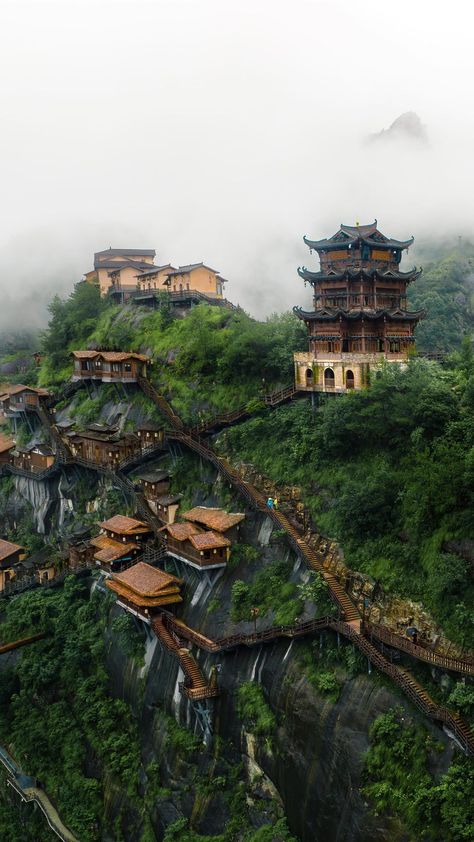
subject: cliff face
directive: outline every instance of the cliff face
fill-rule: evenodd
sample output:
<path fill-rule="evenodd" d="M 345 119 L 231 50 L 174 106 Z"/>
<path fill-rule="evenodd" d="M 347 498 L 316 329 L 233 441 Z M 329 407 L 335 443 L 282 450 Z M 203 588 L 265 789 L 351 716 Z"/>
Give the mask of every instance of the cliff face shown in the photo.
<path fill-rule="evenodd" d="M 375 717 L 395 705 L 404 705 L 409 716 L 414 714 L 405 701 L 372 676 L 361 674 L 345 683 L 336 703 L 319 693 L 306 680 L 298 660 L 298 643 L 277 642 L 253 649 L 243 648 L 215 656 L 195 654 L 204 673 L 208 674 L 212 664 L 220 664 L 219 678 L 220 696 L 209 706 L 213 730 L 212 741 L 197 760 L 198 775 L 203 782 L 214 776 L 221 763 L 243 763 L 251 796 L 268 810 L 284 810 L 292 833 L 304 842 L 380 842 L 398 839 L 392 826 L 383 819 L 372 816 L 361 794 L 363 755 L 368 747 L 368 730 Z M 227 819 L 218 791 L 203 801 L 188 788 L 196 771 L 196 764 L 180 762 L 165 738 L 163 710 L 198 735 L 202 733 L 196 708 L 179 694 L 178 683 L 184 679 L 177 662 L 155 639 L 148 643 L 145 668 L 130 665 L 115 646 L 110 649 L 109 668 L 113 693 L 124 697 L 131 705 L 139 719 L 144 762 L 157 761 L 164 793 L 157 798 L 154 807 L 154 831 L 161 840 L 167 825 L 183 816 L 194 816 L 193 828 L 202 834 L 222 833 Z M 243 727 L 237 712 L 236 693 L 240 684 L 254 680 L 262 686 L 267 701 L 276 716 L 278 725 L 270 746 Z M 440 761 L 444 769 L 451 754 L 448 742 L 440 730 L 432 729 L 448 748 Z"/>

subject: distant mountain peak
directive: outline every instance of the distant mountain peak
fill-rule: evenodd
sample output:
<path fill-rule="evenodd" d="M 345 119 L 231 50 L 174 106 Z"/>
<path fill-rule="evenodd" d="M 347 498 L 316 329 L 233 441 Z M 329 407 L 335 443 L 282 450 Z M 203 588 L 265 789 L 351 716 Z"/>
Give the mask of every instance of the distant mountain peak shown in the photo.
<path fill-rule="evenodd" d="M 383 129 L 380 132 L 370 135 L 370 141 L 388 140 L 395 139 L 407 140 L 424 143 L 428 143 L 428 136 L 426 127 L 421 121 L 419 116 L 415 112 L 409 111 L 398 116 L 392 123 L 388 129 Z"/>

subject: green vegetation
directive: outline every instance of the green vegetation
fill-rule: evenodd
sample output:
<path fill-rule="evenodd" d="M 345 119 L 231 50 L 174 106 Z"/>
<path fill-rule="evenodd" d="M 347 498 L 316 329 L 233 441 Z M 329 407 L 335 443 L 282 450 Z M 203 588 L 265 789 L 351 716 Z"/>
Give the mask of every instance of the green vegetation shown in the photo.
<path fill-rule="evenodd" d="M 231 609 L 231 617 L 235 621 L 252 619 L 251 608 L 258 608 L 260 619 L 264 618 L 270 611 L 274 612 L 274 625 L 286 625 L 293 624 L 303 609 L 303 601 L 298 597 L 296 585 L 288 580 L 293 566 L 290 561 L 276 561 L 266 565 L 256 573 L 253 579 L 250 583 L 237 579 L 232 586 Z"/>
<path fill-rule="evenodd" d="M 240 685 L 237 694 L 237 709 L 239 717 L 246 728 L 253 734 L 266 738 L 269 743 L 276 729 L 276 719 L 271 709 L 265 700 L 262 687 L 258 684 L 251 682 L 247 682 Z"/>
<path fill-rule="evenodd" d="M 64 820 L 85 842 L 96 839 L 97 829 L 104 824 L 105 781 L 114 782 L 138 804 L 140 757 L 137 726 L 125 702 L 110 697 L 105 662 L 105 600 L 94 595 L 89 601 L 89 591 L 69 578 L 61 591 L 32 591 L 8 604 L 2 635 L 12 637 L 43 628 L 49 633 L 45 640 L 23 650 L 22 656 L 11 670 L 3 674 L 0 692 L 0 740 L 8 746 L 26 771 L 40 779 L 60 810 Z"/>
<path fill-rule="evenodd" d="M 70 351 L 84 346 L 95 327 L 97 320 L 109 305 L 105 300 L 101 299 L 99 289 L 92 285 L 85 283 L 80 283 L 75 286 L 73 293 L 65 301 L 56 296 L 49 306 L 50 318 L 47 331 L 44 332 L 42 339 L 42 349 L 46 356 L 40 368 L 39 381 L 39 386 L 60 387 L 70 378 L 72 371 L 72 363 L 69 357 Z"/>
<path fill-rule="evenodd" d="M 295 838 L 290 834 L 285 819 L 279 819 L 274 823 L 262 825 L 258 830 L 251 830 L 237 837 L 232 833 L 227 832 L 223 834 L 208 836 L 204 836 L 189 829 L 188 821 L 185 819 L 180 819 L 168 827 L 164 838 L 164 842 L 233 842 L 234 839 L 238 838 L 244 842 L 296 842 Z"/>
<path fill-rule="evenodd" d="M 323 633 L 319 640 L 298 643 L 297 659 L 308 682 L 320 693 L 327 696 L 334 702 L 338 699 L 341 688 L 344 682 L 365 670 L 366 666 L 364 657 L 353 645 L 341 640 L 337 642 L 333 634 Z"/>
<path fill-rule="evenodd" d="M 313 413 L 307 401 L 299 401 L 235 427 L 218 438 L 231 457 L 251 462 L 275 481 L 303 486 L 305 502 L 322 532 L 340 540 L 347 564 L 374 577 L 388 590 L 422 601 L 442 624 L 447 634 L 464 645 L 474 646 L 474 590 L 468 560 L 453 551 L 457 541 L 471 538 L 474 533 L 474 355 L 468 343 L 446 369 L 425 360 L 412 360 L 404 371 L 389 365 L 369 390 L 330 400 Z"/>
<path fill-rule="evenodd" d="M 428 263 L 419 279 L 409 287 L 409 306 L 413 309 L 426 309 L 427 316 L 419 325 L 416 332 L 417 346 L 420 351 L 452 351 L 458 349 L 463 336 L 472 332 L 474 325 L 474 293 L 472 283 L 474 264 L 474 247 L 468 243 L 464 248 L 458 247 L 435 262 Z"/>
<path fill-rule="evenodd" d="M 292 378 L 292 352 L 305 347 L 306 340 L 304 326 L 290 314 L 273 316 L 264 322 L 257 322 L 242 311 L 232 311 L 203 304 L 194 308 L 185 319 L 178 319 L 163 310 L 152 311 L 137 306 L 118 307 L 99 297 L 99 292 L 93 285 L 79 283 L 67 301 L 55 298 L 50 306 L 51 319 L 43 337 L 43 349 L 47 355 L 40 368 L 39 381 L 41 386 L 58 387 L 71 376 L 72 366 L 69 357 L 71 351 L 80 347 L 99 347 L 115 350 L 141 351 L 151 355 L 155 362 L 151 375 L 160 390 L 171 397 L 176 410 L 189 422 L 196 422 L 203 417 L 244 403 L 254 410 L 262 406 L 260 395 L 262 388 L 266 390 L 290 382 Z"/>
<path fill-rule="evenodd" d="M 406 720 L 403 710 L 396 709 L 377 717 L 370 730 L 370 747 L 365 759 L 365 782 L 364 794 L 370 801 L 376 814 L 397 815 L 404 831 L 409 833 L 410 842 L 418 842 L 425 839 L 435 842 L 461 842 L 473 839 L 474 823 L 474 769 L 470 759 L 458 755 L 446 773 L 436 779 L 431 770 L 439 747 L 428 732 L 422 727 Z"/>

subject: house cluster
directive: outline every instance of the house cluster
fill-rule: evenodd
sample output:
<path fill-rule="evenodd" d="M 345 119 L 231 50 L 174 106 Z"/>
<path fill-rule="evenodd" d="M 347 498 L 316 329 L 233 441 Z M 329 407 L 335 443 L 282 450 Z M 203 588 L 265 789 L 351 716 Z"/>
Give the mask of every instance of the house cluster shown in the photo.
<path fill-rule="evenodd" d="M 49 548 L 28 557 L 25 547 L 0 538 L 0 594 L 10 587 L 25 580 L 31 581 L 32 578 L 40 585 L 53 579 L 56 574 L 56 568 L 50 557 L 50 552 Z"/>
<path fill-rule="evenodd" d="M 151 249 L 114 249 L 110 248 L 94 254 L 94 269 L 84 275 L 86 281 L 98 286 L 102 295 L 111 295 L 122 301 L 130 297 L 163 292 L 182 294 L 191 291 L 199 292 L 210 298 L 222 298 L 225 281 L 218 271 L 201 262 L 176 267 L 170 264 L 160 265 L 155 264 L 156 251 Z"/>

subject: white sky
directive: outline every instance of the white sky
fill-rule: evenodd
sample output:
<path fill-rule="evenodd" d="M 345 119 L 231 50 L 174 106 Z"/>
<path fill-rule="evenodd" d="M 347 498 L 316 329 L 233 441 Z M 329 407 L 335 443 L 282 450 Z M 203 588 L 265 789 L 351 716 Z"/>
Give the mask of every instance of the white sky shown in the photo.
<path fill-rule="evenodd" d="M 3 298 L 0 325 L 11 326 L 12 307 L 28 324 L 54 290 L 66 293 L 92 264 L 92 252 L 111 246 L 156 248 L 159 262 L 185 263 L 204 260 L 230 280 L 226 294 L 258 316 L 309 301 L 295 267 L 315 264 L 301 240 L 303 233 L 316 237 L 333 234 L 340 222 L 366 222 L 377 217 L 382 230 L 398 238 L 472 232 L 474 225 L 474 114 L 472 89 L 474 6 L 467 0 L 436 2 L 320 0 L 241 0 L 231 3 L 220 0 L 0 0 L 0 183 L 1 189 L 0 282 Z M 429 132 L 428 148 L 413 142 L 366 145 L 365 137 L 384 128 L 405 111 L 416 111 Z"/>

